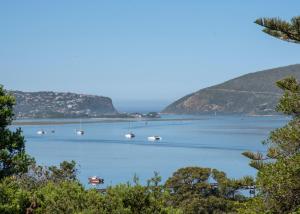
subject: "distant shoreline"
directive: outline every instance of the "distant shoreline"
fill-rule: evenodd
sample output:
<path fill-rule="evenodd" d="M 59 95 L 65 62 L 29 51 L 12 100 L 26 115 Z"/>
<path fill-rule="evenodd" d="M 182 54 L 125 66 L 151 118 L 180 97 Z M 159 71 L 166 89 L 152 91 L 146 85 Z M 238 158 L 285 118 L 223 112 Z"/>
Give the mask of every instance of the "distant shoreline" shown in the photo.
<path fill-rule="evenodd" d="M 45 120 L 33 119 L 29 121 L 16 120 L 11 124 L 15 126 L 22 125 L 22 126 L 29 125 L 59 125 L 76 124 L 83 123 L 81 124 L 94 123 L 107 123 L 126 122 L 140 122 L 145 121 L 143 122 L 158 121 L 190 121 L 203 120 L 206 118 L 168 118 L 148 119 L 138 119 L 128 118 L 124 119 L 120 118 L 116 119 L 117 118 L 112 119 L 112 118 L 103 118 L 99 119 L 84 119 L 81 121 L 77 119 L 71 120 L 66 119 L 65 121 L 63 120 Z"/>
<path fill-rule="evenodd" d="M 59 125 L 78 124 L 83 123 L 81 124 L 102 123 L 108 123 L 129 122 L 141 122 L 162 121 L 195 121 L 204 120 L 215 116 L 210 115 L 202 115 L 200 116 L 204 116 L 199 118 L 200 115 L 196 115 L 199 117 L 193 117 L 173 118 L 82 118 L 84 119 L 75 118 L 77 119 L 67 118 L 51 119 L 47 118 L 43 118 L 37 119 L 39 118 L 27 119 L 18 119 L 13 121 L 12 124 L 14 126 L 38 125 Z M 283 115 L 236 115 L 234 116 L 255 117 L 279 117 Z M 221 115 L 224 116 L 229 116 L 227 115 Z"/>

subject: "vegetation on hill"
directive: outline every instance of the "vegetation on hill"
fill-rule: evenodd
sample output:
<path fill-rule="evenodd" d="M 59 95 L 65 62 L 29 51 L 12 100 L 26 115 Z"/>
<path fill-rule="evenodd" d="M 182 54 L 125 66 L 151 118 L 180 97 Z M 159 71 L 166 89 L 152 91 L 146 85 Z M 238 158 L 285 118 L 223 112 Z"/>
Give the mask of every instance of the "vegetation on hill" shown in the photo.
<path fill-rule="evenodd" d="M 101 96 L 79 94 L 71 93 L 53 92 L 49 91 L 41 92 L 29 92 L 13 91 L 12 93 L 16 98 L 16 104 L 14 110 L 14 112 L 17 118 L 59 118 L 66 117 L 70 118 L 79 117 L 100 117 L 104 115 L 116 115 L 117 111 L 114 107 L 110 98 Z"/>
<path fill-rule="evenodd" d="M 182 98 L 167 106 L 163 111 L 165 113 L 196 114 L 211 114 L 216 112 L 223 114 L 276 114 L 275 107 L 282 93 L 280 89 L 276 87 L 276 81 L 277 81 L 288 76 L 293 76 L 297 79 L 300 79 L 300 64 L 266 70 L 248 74 L 228 81 L 221 84 L 203 89 Z"/>

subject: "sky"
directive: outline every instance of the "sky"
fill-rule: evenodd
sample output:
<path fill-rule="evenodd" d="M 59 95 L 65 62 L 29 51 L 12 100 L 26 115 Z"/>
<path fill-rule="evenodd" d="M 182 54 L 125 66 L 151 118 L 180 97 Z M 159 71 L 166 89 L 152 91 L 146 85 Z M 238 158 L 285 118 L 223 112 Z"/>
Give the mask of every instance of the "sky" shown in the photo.
<path fill-rule="evenodd" d="M 48 1 L 34 0 L 1 0 L 0 8 L 0 82 L 6 89 L 28 91 L 58 91 L 110 96 L 117 108 L 123 110 L 130 108 L 145 108 L 160 109 L 181 97 L 203 88 L 214 85 L 244 74 L 270 68 L 300 63 L 300 46 L 275 39 L 261 32 L 261 28 L 252 22 L 258 17 L 280 17 L 287 20 L 299 14 L 300 0 L 253 0 L 249 1 L 233 0 L 222 1 L 216 0 L 143 0 L 112 0 L 100 1 L 54 0 Z"/>

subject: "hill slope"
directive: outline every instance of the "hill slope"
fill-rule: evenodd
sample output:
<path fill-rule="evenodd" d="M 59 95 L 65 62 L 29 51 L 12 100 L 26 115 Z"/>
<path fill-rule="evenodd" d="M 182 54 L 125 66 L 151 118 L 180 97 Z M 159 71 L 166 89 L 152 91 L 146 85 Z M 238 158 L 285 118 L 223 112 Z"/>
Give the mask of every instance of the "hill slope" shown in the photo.
<path fill-rule="evenodd" d="M 70 93 L 46 92 L 31 92 L 11 91 L 16 98 L 16 105 L 14 109 L 15 115 L 19 118 L 49 118 L 72 117 L 99 117 L 105 115 L 109 115 L 118 114 L 112 103 L 111 99 L 107 97 Z"/>
<path fill-rule="evenodd" d="M 190 114 L 198 114 L 219 112 L 225 114 L 275 114 L 275 107 L 282 92 L 276 87 L 275 83 L 276 81 L 288 76 L 294 76 L 300 81 L 300 64 L 283 67 L 277 68 L 247 74 L 225 82 L 221 84 L 199 90 L 176 101 L 165 108 L 162 112 L 165 113 Z"/>

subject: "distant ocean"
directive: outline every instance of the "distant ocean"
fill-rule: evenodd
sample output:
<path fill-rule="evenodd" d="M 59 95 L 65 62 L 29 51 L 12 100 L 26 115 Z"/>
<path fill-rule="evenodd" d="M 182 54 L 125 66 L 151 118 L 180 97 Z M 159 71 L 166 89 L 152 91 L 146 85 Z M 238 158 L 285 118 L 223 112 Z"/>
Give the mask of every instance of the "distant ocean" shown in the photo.
<path fill-rule="evenodd" d="M 74 160 L 78 163 L 80 180 L 87 185 L 88 177 L 96 175 L 105 179 L 105 185 L 117 184 L 121 182 L 131 181 L 135 173 L 143 183 L 152 176 L 154 171 L 159 172 L 164 181 L 180 167 L 193 166 L 199 166 L 216 168 L 227 173 L 229 177 L 238 178 L 247 175 L 255 175 L 256 171 L 248 165 L 249 160 L 240 154 L 247 150 L 264 152 L 266 148 L 261 145 L 261 141 L 267 138 L 269 131 L 285 124 L 288 119 L 282 116 L 260 117 L 232 116 L 209 116 L 163 115 L 164 120 L 147 122 L 140 120 L 133 122 L 110 122 L 88 123 L 81 124 L 86 134 L 78 137 L 74 131 L 79 128 L 79 124 L 53 125 L 30 125 L 22 126 L 26 140 L 26 151 L 33 156 L 39 164 L 47 165 L 58 164 L 64 160 Z M 147 142 L 147 136 L 158 135 L 162 137 L 162 141 L 154 142 Z M 124 135 L 131 131 L 136 134 L 136 138 L 131 140 L 125 139 Z M 42 129 L 48 133 L 40 136 L 35 133 Z M 12 125 L 12 129 L 17 128 Z M 55 133 L 50 132 L 55 129 Z"/>
<path fill-rule="evenodd" d="M 150 100 L 140 101 L 141 100 L 133 101 L 135 100 L 127 101 L 121 101 L 115 100 L 114 103 L 114 105 L 119 112 L 126 112 L 131 113 L 135 112 L 146 113 L 156 111 L 154 112 L 159 112 L 163 110 L 167 105 L 171 103 L 171 101 L 154 100 Z"/>

